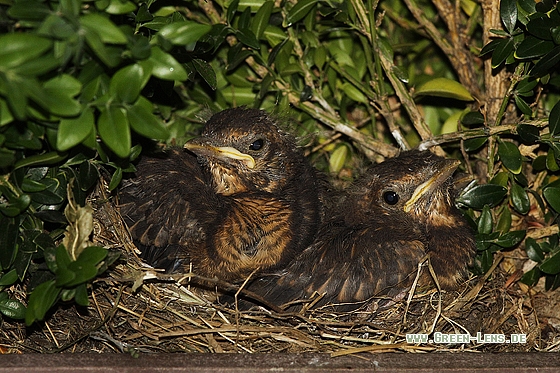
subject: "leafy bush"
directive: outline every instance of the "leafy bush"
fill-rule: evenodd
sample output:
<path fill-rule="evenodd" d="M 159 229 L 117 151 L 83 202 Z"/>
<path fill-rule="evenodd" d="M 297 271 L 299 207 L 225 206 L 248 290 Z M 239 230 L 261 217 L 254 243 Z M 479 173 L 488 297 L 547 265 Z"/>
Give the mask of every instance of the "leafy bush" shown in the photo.
<path fill-rule="evenodd" d="M 155 1 L 119 0 L 79 1 L 5 0 L 0 7 L 3 32 L 0 36 L 0 278 L 0 312 L 11 318 L 25 318 L 27 325 L 44 318 L 47 311 L 60 300 L 88 304 L 87 285 L 106 270 L 119 256 L 89 242 L 91 213 L 85 200 L 103 169 L 111 175 L 110 190 L 118 186 L 124 173 L 135 171 L 132 161 L 139 155 L 144 138 L 181 144 L 201 127 L 200 112 L 242 105 L 261 107 L 294 118 L 296 132 L 308 142 L 310 155 L 318 167 L 343 180 L 356 175 L 362 154 L 373 160 L 397 154 L 399 148 L 432 147 L 438 154 L 465 159 L 465 169 L 477 179 L 457 198 L 476 228 L 479 253 L 474 271 L 481 274 L 493 264 L 494 254 L 521 245 L 536 264 L 520 281 L 533 286 L 543 275 L 550 290 L 560 285 L 560 250 L 557 225 L 560 202 L 558 175 L 560 116 L 558 63 L 560 59 L 560 11 L 552 1 L 506 0 L 483 8 L 473 0 L 461 0 L 459 9 L 446 0 L 320 1 L 285 1 L 279 9 L 273 1 L 181 2 L 172 6 Z M 26 284 L 27 308 L 7 291 L 17 281 Z"/>

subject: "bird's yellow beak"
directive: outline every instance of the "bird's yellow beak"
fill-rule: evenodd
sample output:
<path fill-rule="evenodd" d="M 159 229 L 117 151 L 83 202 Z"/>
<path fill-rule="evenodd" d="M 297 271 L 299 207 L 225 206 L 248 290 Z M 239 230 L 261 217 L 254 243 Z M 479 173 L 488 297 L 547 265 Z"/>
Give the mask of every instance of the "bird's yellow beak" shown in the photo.
<path fill-rule="evenodd" d="M 242 153 L 238 150 L 232 147 L 213 147 L 215 146 L 197 144 L 192 142 L 187 142 L 183 147 L 187 149 L 198 155 L 205 155 L 217 158 L 226 160 L 230 159 L 241 160 L 247 167 L 251 169 L 255 167 L 255 161 L 253 157 L 246 153 Z"/>
<path fill-rule="evenodd" d="M 440 170 L 439 170 L 426 181 L 417 187 L 414 191 L 410 199 L 405 203 L 403 208 L 405 212 L 409 212 L 420 198 L 428 192 L 435 189 L 451 176 L 460 164 L 460 160 L 444 160 L 442 165 Z"/>

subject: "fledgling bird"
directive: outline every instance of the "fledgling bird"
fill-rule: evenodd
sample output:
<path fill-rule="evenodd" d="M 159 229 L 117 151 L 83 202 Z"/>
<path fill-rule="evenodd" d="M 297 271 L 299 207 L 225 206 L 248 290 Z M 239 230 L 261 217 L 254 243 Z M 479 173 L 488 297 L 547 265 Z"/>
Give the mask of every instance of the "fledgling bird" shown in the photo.
<path fill-rule="evenodd" d="M 126 182 L 120 192 L 121 213 L 143 258 L 156 268 L 165 268 L 168 272 L 191 271 L 204 277 L 216 277 L 224 281 L 235 282 L 245 279 L 251 272 L 279 268 L 312 243 L 321 221 L 322 214 L 321 191 L 322 185 L 314 168 L 309 164 L 296 144 L 295 138 L 282 130 L 265 112 L 254 109 L 235 108 L 223 111 L 212 116 L 199 137 L 187 142 L 184 150 L 169 150 L 161 157 L 144 157 L 138 165 L 135 177 Z"/>
<path fill-rule="evenodd" d="M 260 296 L 269 303 L 291 309 L 301 306 L 296 300 L 308 299 L 318 294 L 323 296 L 313 306 L 334 305 L 335 310 L 348 311 L 366 307 L 379 298 L 398 298 L 403 296 L 413 283 L 419 264 L 427 254 L 442 289 L 454 289 L 471 263 L 475 252 L 475 244 L 473 233 L 452 200 L 452 176 L 460 161 L 447 160 L 429 152 L 409 151 L 372 167 L 346 191 L 331 218 L 321 228 L 314 243 L 304 251 L 284 269 L 257 279 L 248 286 L 248 290 Z M 419 284 L 427 284 L 431 279 L 428 270 L 424 269 Z M 247 302 L 242 302 L 242 308 L 247 307 Z"/>

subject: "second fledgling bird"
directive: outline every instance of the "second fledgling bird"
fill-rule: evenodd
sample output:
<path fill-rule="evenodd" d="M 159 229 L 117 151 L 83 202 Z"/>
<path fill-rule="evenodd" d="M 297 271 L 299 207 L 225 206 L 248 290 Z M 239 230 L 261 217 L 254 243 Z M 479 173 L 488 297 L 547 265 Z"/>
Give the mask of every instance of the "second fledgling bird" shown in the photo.
<path fill-rule="evenodd" d="M 372 167 L 346 191 L 331 217 L 321 228 L 314 243 L 304 251 L 284 269 L 257 279 L 248 286 L 248 290 L 260 296 L 270 303 L 289 309 L 301 306 L 300 301 L 320 296 L 313 307 L 332 306 L 337 310 L 353 310 L 370 304 L 380 298 L 402 298 L 415 279 L 419 263 L 429 254 L 429 259 L 441 288 L 454 289 L 471 263 L 475 252 L 474 234 L 452 201 L 452 176 L 460 161 L 447 160 L 429 152 L 409 151 Z M 424 270 L 420 280 L 421 285 L 432 281 L 428 270 Z"/>

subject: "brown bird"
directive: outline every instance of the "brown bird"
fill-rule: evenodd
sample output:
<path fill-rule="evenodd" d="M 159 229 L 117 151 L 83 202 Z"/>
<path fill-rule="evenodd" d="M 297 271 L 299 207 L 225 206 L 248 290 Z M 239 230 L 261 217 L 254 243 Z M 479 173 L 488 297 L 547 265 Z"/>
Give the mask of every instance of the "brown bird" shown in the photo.
<path fill-rule="evenodd" d="M 322 205 L 320 201 L 322 184 L 315 170 L 306 160 L 298 148 L 293 136 L 281 130 L 264 111 L 238 108 L 223 111 L 211 117 L 200 136 L 184 145 L 187 150 L 169 150 L 161 157 L 144 157 L 137 166 L 136 176 L 126 182 L 120 192 L 121 212 L 142 255 L 150 265 L 172 272 L 192 270 L 196 274 L 232 282 L 242 280 L 254 271 L 279 268 L 312 243 L 321 221 Z"/>
<path fill-rule="evenodd" d="M 352 310 L 369 305 L 377 298 L 398 298 L 403 296 L 413 283 L 419 264 L 427 254 L 441 287 L 445 289 L 455 288 L 471 262 L 475 252 L 475 244 L 472 231 L 452 202 L 452 175 L 460 161 L 447 160 L 429 152 L 409 151 L 372 167 L 348 189 L 329 220 L 321 228 L 314 243 L 304 251 L 284 269 L 257 279 L 249 285 L 248 289 L 273 305 L 282 305 L 286 309 L 295 308 L 296 300 L 307 299 L 318 294 L 323 296 L 313 306 L 335 305 L 336 310 Z M 428 270 L 424 270 L 419 284 L 427 284 L 431 279 Z M 243 302 L 242 308 L 247 307 L 247 302 Z"/>

